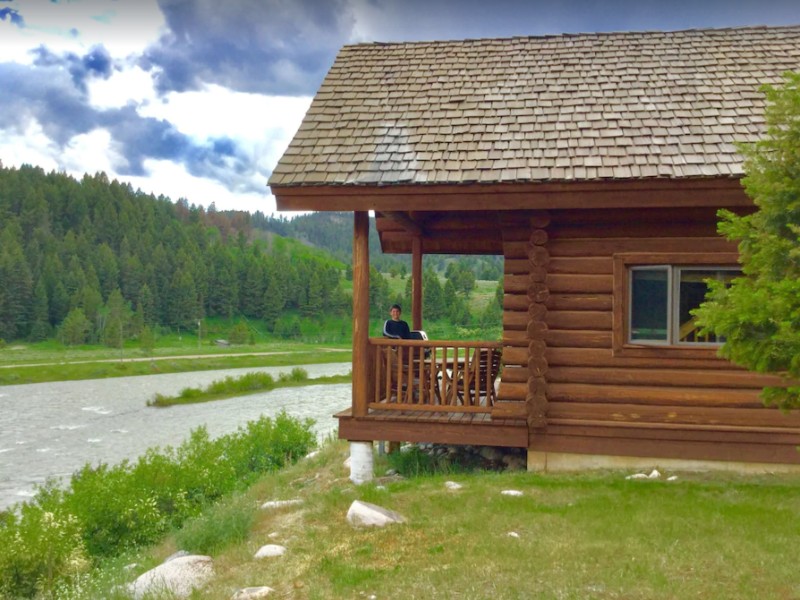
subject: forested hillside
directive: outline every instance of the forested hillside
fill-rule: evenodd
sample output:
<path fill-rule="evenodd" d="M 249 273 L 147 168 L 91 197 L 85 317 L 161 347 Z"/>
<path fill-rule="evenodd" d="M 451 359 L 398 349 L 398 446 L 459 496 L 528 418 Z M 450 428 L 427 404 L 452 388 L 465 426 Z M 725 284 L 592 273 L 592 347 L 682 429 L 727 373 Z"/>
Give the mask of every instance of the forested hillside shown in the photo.
<path fill-rule="evenodd" d="M 273 234 L 253 237 L 248 213 L 221 213 L 135 191 L 129 185 L 109 180 L 103 173 L 80 179 L 34 167 L 6 168 L 0 166 L 0 338 L 40 340 L 56 334 L 65 342 L 101 341 L 116 346 L 124 339 L 157 326 L 172 328 L 195 328 L 202 317 L 228 317 L 239 315 L 262 319 L 271 330 L 281 325 L 279 318 L 286 310 L 308 315 L 348 310 L 350 304 L 341 287 L 345 265 L 324 254 Z"/>

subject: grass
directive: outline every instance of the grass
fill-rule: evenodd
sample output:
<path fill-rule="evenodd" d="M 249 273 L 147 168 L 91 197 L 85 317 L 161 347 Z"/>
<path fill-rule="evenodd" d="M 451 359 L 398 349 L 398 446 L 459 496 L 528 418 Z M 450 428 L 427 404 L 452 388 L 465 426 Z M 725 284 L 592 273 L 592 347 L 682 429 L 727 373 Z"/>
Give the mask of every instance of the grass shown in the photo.
<path fill-rule="evenodd" d="M 282 387 L 294 387 L 310 385 L 327 385 L 351 382 L 351 375 L 326 376 L 310 379 L 306 370 L 296 367 L 289 373 L 280 373 L 277 382 L 270 374 L 258 372 L 250 372 L 237 377 L 228 376 L 223 379 L 214 381 L 205 388 L 186 387 L 176 396 L 167 396 L 157 393 L 152 400 L 147 401 L 147 406 L 166 407 L 174 405 L 200 403 L 276 389 Z"/>
<path fill-rule="evenodd" d="M 137 348 L 114 349 L 90 346 L 66 349 L 62 346 L 51 343 L 24 345 L 12 345 L 0 351 L 0 385 L 20 384 L 183 372 L 207 370 L 340 362 L 349 362 L 351 354 L 350 345 L 339 344 L 285 343 L 280 342 L 223 348 L 204 346 L 199 351 L 195 345 L 170 345 L 157 348 L 151 356 L 146 356 Z"/>
<path fill-rule="evenodd" d="M 790 598 L 800 596 L 794 559 L 800 526 L 800 479 L 796 475 L 741 477 L 724 474 L 681 474 L 676 482 L 625 480 L 623 472 L 541 475 L 526 473 L 442 473 L 406 479 L 390 477 L 356 488 L 342 464 L 348 450 L 344 442 L 326 444 L 319 455 L 261 479 L 229 508 L 217 509 L 218 518 L 204 517 L 208 528 L 218 530 L 217 522 L 230 519 L 239 527 L 247 518 L 239 513 L 249 504 L 253 520 L 246 535 L 209 533 L 197 547 L 212 548 L 216 576 L 209 587 L 192 598 L 228 598 L 241 587 L 263 585 L 275 588 L 277 597 L 324 599 L 369 597 L 386 598 L 677 598 Z M 409 523 L 380 529 L 354 529 L 344 519 L 349 505 L 358 498 L 402 513 Z M 153 565 L 189 542 L 179 533 L 153 549 L 142 565 Z M 256 561 L 252 555 L 266 543 L 284 544 L 289 552 L 282 558 Z M 303 505 L 261 512 L 257 507 L 266 500 L 303 497 Z M 450 491 L 443 484 L 450 478 L 464 485 L 460 491 Z M 502 496 L 501 490 L 522 490 L 522 497 Z M 376 470 L 382 473 L 388 465 L 380 460 Z M 115 598 L 112 592 L 95 593 L 99 597 Z M 202 540 L 205 536 L 194 531 L 190 537 Z"/>

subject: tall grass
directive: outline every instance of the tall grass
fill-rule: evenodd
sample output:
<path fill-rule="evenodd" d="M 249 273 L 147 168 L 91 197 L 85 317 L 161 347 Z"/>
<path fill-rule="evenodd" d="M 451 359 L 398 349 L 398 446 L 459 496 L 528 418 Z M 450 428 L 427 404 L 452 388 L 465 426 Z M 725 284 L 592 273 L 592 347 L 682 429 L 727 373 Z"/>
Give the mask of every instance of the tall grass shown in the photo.
<path fill-rule="evenodd" d="M 0 598 L 27 598 L 44 596 L 61 582 L 82 576 L 103 560 L 157 541 L 169 530 L 179 526 L 225 495 L 246 488 L 264 473 L 279 469 L 307 453 L 317 443 L 309 420 L 301 422 L 282 413 L 273 419 L 263 417 L 230 434 L 212 440 L 205 428 L 197 428 L 178 448 L 152 449 L 136 461 L 112 465 L 86 466 L 74 475 L 66 489 L 50 484 L 41 489 L 33 500 L 2 514 L 0 522 Z"/>

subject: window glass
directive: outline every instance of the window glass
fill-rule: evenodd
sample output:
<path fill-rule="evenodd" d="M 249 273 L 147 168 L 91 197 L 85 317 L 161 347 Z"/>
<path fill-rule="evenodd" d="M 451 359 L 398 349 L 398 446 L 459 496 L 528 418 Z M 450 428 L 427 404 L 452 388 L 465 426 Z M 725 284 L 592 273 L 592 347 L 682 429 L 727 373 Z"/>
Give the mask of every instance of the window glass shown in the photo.
<path fill-rule="evenodd" d="M 658 268 L 635 268 L 631 270 L 631 306 L 630 339 L 634 341 L 668 341 L 668 317 L 669 273 L 666 267 Z"/>

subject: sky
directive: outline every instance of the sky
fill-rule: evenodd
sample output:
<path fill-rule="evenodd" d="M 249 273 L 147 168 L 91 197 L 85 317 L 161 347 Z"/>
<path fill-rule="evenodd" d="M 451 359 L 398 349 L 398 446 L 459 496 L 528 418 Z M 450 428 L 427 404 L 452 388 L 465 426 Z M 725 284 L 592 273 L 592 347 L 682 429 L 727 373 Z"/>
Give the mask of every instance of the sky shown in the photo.
<path fill-rule="evenodd" d="M 207 207 L 213 202 L 217 209 L 272 213 L 276 206 L 267 186 L 268 177 L 292 137 L 340 47 L 351 43 L 480 38 L 587 32 L 675 30 L 696 28 L 800 24 L 800 0 L 0 0 L 0 161 L 6 168 L 29 164 L 79 177 L 101 171 L 142 191 Z"/>

